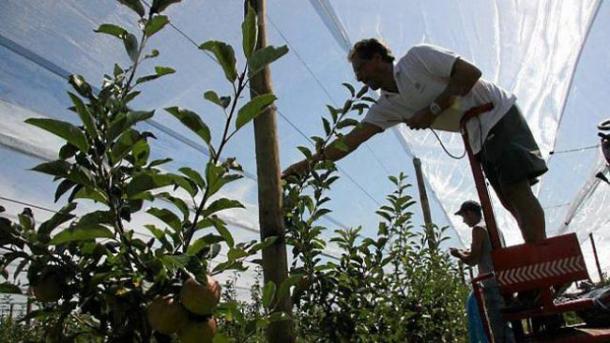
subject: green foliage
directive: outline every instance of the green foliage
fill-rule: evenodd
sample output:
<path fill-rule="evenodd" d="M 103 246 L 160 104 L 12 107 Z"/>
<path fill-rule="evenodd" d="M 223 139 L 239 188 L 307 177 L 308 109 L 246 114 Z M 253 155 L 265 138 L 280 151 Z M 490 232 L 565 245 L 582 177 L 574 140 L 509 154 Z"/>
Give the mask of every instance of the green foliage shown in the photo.
<path fill-rule="evenodd" d="M 284 191 L 285 216 L 288 243 L 292 246 L 293 260 L 291 274 L 298 279 L 292 293 L 296 311 L 298 335 L 305 342 L 352 342 L 403 342 L 458 341 L 464 340 L 466 328 L 464 307 L 467 291 L 448 255 L 438 250 L 438 244 L 446 239 L 443 229 L 434 228 L 433 237 L 428 237 L 425 232 L 415 233 L 409 209 L 415 202 L 406 192 L 409 186 L 404 175 L 388 177 L 397 189 L 387 197 L 388 203 L 377 210 L 380 220 L 377 237 L 361 237 L 361 227 L 337 229 L 331 241 L 341 253 L 338 260 L 329 259 L 322 254 L 327 245 L 321 234 L 328 229 L 315 224 L 320 217 L 330 212 L 324 205 L 331 200 L 324 194 L 338 178 L 334 164 L 329 161 L 318 161 L 312 165 L 308 175 L 291 177 Z M 357 92 L 350 84 L 344 84 L 351 96 L 340 109 L 328 105 L 330 117 L 322 119 L 325 137 L 312 137 L 317 153 L 321 154 L 332 139 L 337 139 L 340 148 L 343 129 L 358 123 L 347 115 L 352 111 L 361 112 L 368 107 L 369 98 L 364 96 L 366 88 Z M 314 153 L 306 147 L 298 147 L 307 159 Z"/>
<path fill-rule="evenodd" d="M 111 75 L 105 75 L 100 90 L 96 90 L 80 75 L 72 75 L 69 81 L 75 91 L 69 95 L 81 124 L 76 125 L 52 119 L 28 119 L 27 122 L 65 140 L 56 160 L 38 165 L 33 170 L 51 175 L 58 183 L 55 202 L 65 201 L 65 206 L 49 220 L 37 224 L 30 209 L 24 209 L 16 222 L 0 217 L 0 248 L 7 252 L 0 257 L 0 271 L 15 262 L 19 265 L 11 275 L 3 271 L 0 290 L 5 293 L 21 293 L 20 275 L 27 270 L 28 285 L 34 292 L 37 310 L 21 320 L 33 320 L 49 342 L 69 342 L 80 336 L 96 336 L 99 341 L 132 342 L 167 341 L 171 339 L 153 331 L 148 322 L 146 309 L 153 299 L 170 295 L 178 299 L 183 282 L 190 278 L 207 283 L 207 275 L 248 269 L 243 263 L 274 242 L 278 237 L 270 237 L 263 241 L 237 242 L 221 216 L 224 210 L 244 207 L 238 200 L 214 197 L 224 186 L 241 178 L 243 171 L 234 158 L 222 158 L 222 151 L 235 133 L 259 114 L 277 98 L 271 94 L 263 94 L 242 105 L 241 95 L 251 75 L 247 60 L 242 72 L 238 74 L 233 48 L 226 43 L 215 41 L 203 43 L 201 48 L 213 53 L 235 92 L 229 97 L 218 97 L 214 91 L 207 91 L 205 98 L 221 105 L 226 115 L 225 129 L 214 142 L 209 128 L 196 112 L 174 106 L 165 109 L 201 139 L 209 148 L 210 156 L 198 170 L 187 167 L 178 168 L 177 174 L 159 168 L 171 159 L 150 160 L 152 133 L 138 130 L 137 124 L 153 117 L 155 112 L 134 110 L 131 103 L 140 93 L 137 89 L 140 85 L 174 73 L 174 68 L 156 65 L 152 74 L 139 76 L 143 61 L 158 57 L 158 50 L 145 53 L 148 40 L 166 27 L 170 19 L 161 13 L 178 0 L 154 0 L 147 14 L 140 0 L 119 0 L 139 16 L 140 32 L 133 33 L 115 24 L 103 24 L 95 31 L 119 38 L 132 62 L 126 67 L 115 64 Z M 260 332 L 270 321 L 282 319 L 269 311 L 275 299 L 275 284 L 265 286 L 263 312 L 257 317 L 255 326 Z M 242 309 L 229 302 L 220 306 L 214 315 L 222 322 L 231 321 Z M 253 35 L 256 31 L 256 17 L 249 13 L 244 23 L 244 47 L 254 47 Z M 136 215 L 148 219 L 156 218 L 161 224 L 145 224 L 138 229 L 131 220 Z M 218 258 L 224 248 L 228 257 L 213 266 L 210 260 Z M 11 322 L 5 322 L 1 329 L 21 330 Z M 228 337 L 221 325 L 218 341 Z M 190 314 L 189 320 L 207 319 Z M 153 236 L 140 235 L 146 228 Z M 78 318 L 79 325 L 70 324 Z"/>

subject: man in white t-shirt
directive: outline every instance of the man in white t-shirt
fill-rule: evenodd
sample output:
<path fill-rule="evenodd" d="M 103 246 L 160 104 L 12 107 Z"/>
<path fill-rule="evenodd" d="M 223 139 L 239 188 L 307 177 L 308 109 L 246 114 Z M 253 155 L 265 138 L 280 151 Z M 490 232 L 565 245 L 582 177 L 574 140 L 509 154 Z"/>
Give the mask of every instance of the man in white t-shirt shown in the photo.
<path fill-rule="evenodd" d="M 515 96 L 496 85 L 481 78 L 481 70 L 451 51 L 431 45 L 418 45 L 413 47 L 396 64 L 389 49 L 376 39 L 365 39 L 355 44 L 348 57 L 358 80 L 374 90 L 381 89 L 380 98 L 371 107 L 359 126 L 342 138 L 348 148 L 345 152 L 331 145 L 321 154 L 314 155 L 311 160 L 304 160 L 294 164 L 284 171 L 283 177 L 293 174 L 301 174 L 308 170 L 313 161 L 324 159 L 336 161 L 344 157 L 374 135 L 392 126 L 403 122 L 413 129 L 435 128 L 441 130 L 459 132 L 459 120 L 464 112 L 476 107 L 493 104 L 493 109 L 469 120 L 466 124 L 469 136 L 469 144 L 484 168 L 487 177 L 505 208 L 509 210 L 517 220 L 525 241 L 529 243 L 537 242 L 545 238 L 544 212 L 530 187 L 547 169 L 536 143 L 524 119 L 515 104 Z"/>

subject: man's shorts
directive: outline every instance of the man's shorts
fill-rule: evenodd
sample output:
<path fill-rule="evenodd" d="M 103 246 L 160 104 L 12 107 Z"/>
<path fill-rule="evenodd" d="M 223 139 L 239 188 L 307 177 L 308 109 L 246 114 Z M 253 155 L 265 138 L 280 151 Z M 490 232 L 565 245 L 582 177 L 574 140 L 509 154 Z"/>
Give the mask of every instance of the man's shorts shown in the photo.
<path fill-rule="evenodd" d="M 548 169 L 545 162 L 542 158 L 539 148 L 524 118 L 515 104 L 489 132 L 480 152 L 476 155 L 482 165 L 486 176 L 494 188 L 502 188 L 524 180 L 529 180 L 530 184 L 537 183 L 537 177 L 545 173 Z"/>

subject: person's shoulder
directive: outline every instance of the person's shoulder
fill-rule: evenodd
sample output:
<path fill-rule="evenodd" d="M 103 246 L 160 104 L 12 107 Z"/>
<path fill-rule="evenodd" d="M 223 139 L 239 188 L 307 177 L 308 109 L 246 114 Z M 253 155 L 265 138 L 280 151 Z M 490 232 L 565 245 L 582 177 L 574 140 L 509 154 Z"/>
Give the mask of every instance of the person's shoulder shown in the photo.
<path fill-rule="evenodd" d="M 459 57 L 459 55 L 454 51 L 447 48 L 436 45 L 426 43 L 422 43 L 413 46 L 410 48 L 405 56 L 420 57 L 438 56 L 445 55 L 455 57 Z"/>
<path fill-rule="evenodd" d="M 419 54 L 423 52 L 434 50 L 436 51 L 444 49 L 440 47 L 432 44 L 424 43 L 420 43 L 415 45 L 414 45 L 408 50 L 406 55 L 410 55 Z"/>

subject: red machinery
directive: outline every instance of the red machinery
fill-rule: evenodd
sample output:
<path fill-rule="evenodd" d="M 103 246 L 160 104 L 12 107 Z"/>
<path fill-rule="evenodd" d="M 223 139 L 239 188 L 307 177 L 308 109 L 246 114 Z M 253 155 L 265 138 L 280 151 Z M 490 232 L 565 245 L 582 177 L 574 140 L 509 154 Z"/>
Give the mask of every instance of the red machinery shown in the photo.
<path fill-rule="evenodd" d="M 582 311 L 594 307 L 594 301 L 590 298 L 582 298 L 560 302 L 554 299 L 553 286 L 568 284 L 575 281 L 588 280 L 589 277 L 577 237 L 574 233 L 553 237 L 536 244 L 524 244 L 503 248 L 500 243 L 492 206 L 481 166 L 471 150 L 465 125 L 468 120 L 493 109 L 493 103 L 470 109 L 461 120 L 462 135 L 470 163 L 492 246 L 492 259 L 495 273 L 481 275 L 471 281 L 489 341 L 494 342 L 484 306 L 484 297 L 481 282 L 487 279 L 495 278 L 503 295 L 510 297 L 516 292 L 537 291 L 540 296 L 534 307 L 503 313 L 504 318 L 521 327 L 522 320 L 529 320 L 533 318 L 559 314 L 572 311 Z M 514 328 L 517 340 L 532 342 L 610 342 L 610 328 L 588 328 L 583 325 L 559 328 L 550 332 L 524 334 L 522 327 Z"/>

